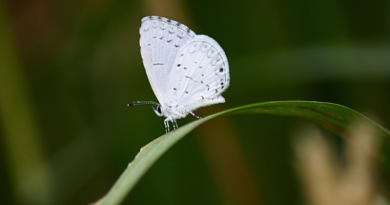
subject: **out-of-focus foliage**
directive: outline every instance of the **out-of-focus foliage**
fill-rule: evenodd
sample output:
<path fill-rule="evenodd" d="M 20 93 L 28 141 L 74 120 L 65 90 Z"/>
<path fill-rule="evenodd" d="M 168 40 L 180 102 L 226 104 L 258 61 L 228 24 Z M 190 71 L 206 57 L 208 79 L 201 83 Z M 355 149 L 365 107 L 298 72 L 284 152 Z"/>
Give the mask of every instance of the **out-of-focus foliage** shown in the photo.
<path fill-rule="evenodd" d="M 95 201 L 107 192 L 141 147 L 164 133 L 163 117 L 158 119 L 149 107 L 126 108 L 125 104 L 135 100 L 156 100 L 143 68 L 138 45 L 140 18 L 149 15 L 160 15 L 186 24 L 196 32 L 211 36 L 224 48 L 230 63 L 231 85 L 224 95 L 227 103 L 199 109 L 196 114 L 206 116 L 231 107 L 258 102 L 285 100 L 307 100 L 337 103 L 379 119 L 384 127 L 389 127 L 390 33 L 390 6 L 387 1 L 339 0 L 283 0 L 245 1 L 199 0 L 195 1 L 161 0 L 134 1 L 130 0 L 66 1 L 35 0 L 29 1 L 1 0 L 0 5 L 0 193 L 1 204 L 87 204 Z M 274 116 L 234 115 L 212 120 L 201 126 L 171 149 L 149 170 L 126 200 L 126 204 L 258 204 L 303 204 L 301 184 L 292 163 L 294 156 L 290 142 L 296 127 L 307 121 Z M 343 140 L 330 135 L 335 144 L 338 156 L 343 157 Z M 190 116 L 178 122 L 180 126 L 196 119 Z"/>

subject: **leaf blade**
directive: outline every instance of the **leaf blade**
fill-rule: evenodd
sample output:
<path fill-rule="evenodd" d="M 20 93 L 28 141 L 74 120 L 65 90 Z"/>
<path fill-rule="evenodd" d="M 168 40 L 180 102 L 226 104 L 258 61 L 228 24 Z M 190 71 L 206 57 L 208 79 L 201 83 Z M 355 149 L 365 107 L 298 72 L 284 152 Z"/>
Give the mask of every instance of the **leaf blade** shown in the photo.
<path fill-rule="evenodd" d="M 331 103 L 308 101 L 278 101 L 270 102 L 258 103 L 242 106 L 217 113 L 196 121 L 189 123 L 173 132 L 164 135 L 154 140 L 142 148 L 133 161 L 128 166 L 106 196 L 105 196 L 95 204 L 102 205 L 106 205 L 120 204 L 126 196 L 151 166 L 171 147 L 183 137 L 198 126 L 205 122 L 221 115 L 236 114 L 246 114 L 251 113 L 256 114 L 269 114 L 289 116 L 299 117 L 308 119 L 317 123 L 333 132 L 343 135 L 343 130 L 346 130 L 351 123 L 358 120 L 368 123 L 379 131 L 386 147 L 389 145 L 390 133 L 388 130 L 356 111 L 341 105 Z M 385 150 L 385 155 L 378 157 L 389 171 L 390 167 L 387 159 L 390 154 Z"/>

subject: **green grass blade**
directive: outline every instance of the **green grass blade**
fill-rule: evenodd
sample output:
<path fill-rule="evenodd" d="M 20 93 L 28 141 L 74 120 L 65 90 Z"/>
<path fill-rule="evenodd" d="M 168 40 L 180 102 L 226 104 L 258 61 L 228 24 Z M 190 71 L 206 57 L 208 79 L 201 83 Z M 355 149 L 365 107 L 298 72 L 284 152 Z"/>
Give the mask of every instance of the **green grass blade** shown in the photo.
<path fill-rule="evenodd" d="M 260 114 L 272 114 L 305 118 L 318 124 L 341 136 L 348 135 L 345 131 L 352 122 L 357 121 L 363 121 L 376 128 L 378 136 L 382 137 L 383 144 L 388 148 L 390 132 L 363 115 L 347 107 L 331 103 L 302 101 L 279 101 L 277 102 L 272 102 L 258 103 L 239 107 L 220 112 L 190 123 L 182 127 L 175 131 L 162 136 L 154 140 L 142 148 L 133 161 L 128 166 L 106 196 L 105 196 L 95 204 L 102 205 L 111 205 L 120 204 L 121 202 L 145 173 L 167 150 L 188 133 L 201 124 L 220 115 L 247 113 Z M 387 154 L 378 156 L 378 160 L 382 162 L 389 171 L 390 169 L 387 160 L 389 155 L 387 151 Z"/>

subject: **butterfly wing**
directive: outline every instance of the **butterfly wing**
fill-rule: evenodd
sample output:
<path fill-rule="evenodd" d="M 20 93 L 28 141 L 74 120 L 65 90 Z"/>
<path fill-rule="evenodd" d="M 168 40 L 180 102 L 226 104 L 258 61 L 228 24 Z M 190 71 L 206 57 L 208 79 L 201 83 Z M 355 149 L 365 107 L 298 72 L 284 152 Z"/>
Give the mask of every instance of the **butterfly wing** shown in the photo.
<path fill-rule="evenodd" d="M 181 48 L 185 44 L 196 36 L 196 34 L 186 26 L 175 21 L 161 17 L 153 16 L 145 17 L 141 20 L 140 37 L 141 54 L 144 66 L 151 86 L 157 98 L 160 103 L 166 102 L 167 92 L 166 94 L 170 73 L 178 52 Z"/>
<path fill-rule="evenodd" d="M 219 103 L 225 102 L 225 100 L 221 94 L 229 87 L 230 83 L 229 67 L 227 58 L 223 50 L 217 42 L 208 36 L 202 35 L 197 35 L 181 48 L 175 61 L 169 78 L 168 89 L 167 94 L 171 100 L 180 105 L 185 107 L 189 112 L 198 108 Z"/>

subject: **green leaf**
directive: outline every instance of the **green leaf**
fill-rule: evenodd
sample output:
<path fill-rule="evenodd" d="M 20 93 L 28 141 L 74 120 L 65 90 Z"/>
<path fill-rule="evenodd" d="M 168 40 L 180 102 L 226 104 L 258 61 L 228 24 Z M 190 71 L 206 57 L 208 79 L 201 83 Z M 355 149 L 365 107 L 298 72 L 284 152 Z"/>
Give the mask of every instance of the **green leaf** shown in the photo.
<path fill-rule="evenodd" d="M 150 167 L 171 147 L 183 137 L 198 126 L 203 123 L 218 116 L 230 114 L 255 113 L 269 114 L 299 117 L 304 118 L 319 124 L 332 132 L 344 137 L 348 137 L 347 129 L 353 122 L 358 121 L 364 122 L 377 129 L 376 136 L 383 138 L 382 141 L 386 148 L 389 144 L 390 132 L 363 115 L 347 107 L 331 103 L 302 101 L 279 101 L 277 102 L 272 102 L 258 103 L 239 107 L 220 112 L 190 123 L 174 131 L 164 135 L 154 140 L 142 148 L 133 161 L 128 166 L 106 196 L 105 196 L 95 204 L 102 205 L 111 205 L 120 204 L 121 202 Z M 389 171 L 390 167 L 387 161 L 390 154 L 376 156 Z"/>

